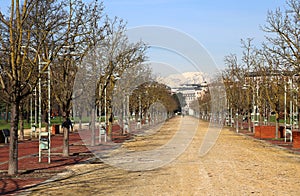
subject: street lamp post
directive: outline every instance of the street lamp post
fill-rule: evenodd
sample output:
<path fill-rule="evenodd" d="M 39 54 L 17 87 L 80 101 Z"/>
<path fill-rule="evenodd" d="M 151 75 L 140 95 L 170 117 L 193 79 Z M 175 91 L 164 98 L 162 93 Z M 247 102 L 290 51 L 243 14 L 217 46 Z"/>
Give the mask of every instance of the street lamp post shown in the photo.
<path fill-rule="evenodd" d="M 232 114 L 233 116 L 232 108 L 231 106 L 230 111 L 230 126 L 233 127 L 234 120 Z"/>
<path fill-rule="evenodd" d="M 295 76 L 298 76 L 298 74 L 294 74 L 291 79 L 291 87 L 290 85 L 291 89 L 290 88 L 291 92 L 291 109 L 292 107 L 290 114 L 291 114 L 292 124 L 291 126 L 297 129 L 298 129 L 298 106 L 297 102 L 298 88 L 295 84 L 298 84 L 294 82 L 293 81 Z"/>
<path fill-rule="evenodd" d="M 130 100 L 129 99 L 129 94 L 127 94 L 126 97 L 126 105 L 127 109 L 126 107 L 127 115 L 126 119 L 128 128 L 128 134 L 130 131 L 130 125 L 129 127 L 130 123 L 130 118 L 129 103 Z"/>
<path fill-rule="evenodd" d="M 39 76 L 38 80 L 39 96 L 39 110 L 38 114 L 39 120 L 39 132 L 41 132 L 41 77 Z M 38 61 L 38 71 L 40 75 L 41 71 L 41 65 L 45 63 L 46 62 L 41 62 L 41 60 L 40 56 L 37 52 L 37 50 L 32 47 L 28 46 L 28 48 L 36 53 L 37 53 Z M 22 46 L 22 48 L 26 48 L 26 46 Z"/>
<path fill-rule="evenodd" d="M 287 99 L 287 92 L 286 94 L 287 89 L 286 82 L 284 85 L 284 126 L 285 134 L 286 136 L 287 124 L 286 125 L 287 118 L 287 114 L 286 116 L 287 109 L 286 105 Z M 278 133 L 276 133 L 276 140 L 278 137 Z"/>
<path fill-rule="evenodd" d="M 105 130 L 107 127 L 107 108 L 106 95 L 107 91 L 106 93 L 106 87 L 104 90 L 104 116 Z"/>
<path fill-rule="evenodd" d="M 253 86 L 244 84 L 242 89 L 244 90 L 248 89 L 249 86 L 252 90 L 253 91 L 252 96 L 252 104 L 253 110 L 251 115 L 251 119 L 253 124 L 253 133 L 255 133 L 255 115 L 258 115 L 256 114 L 255 114 L 256 110 L 255 101 L 255 97 L 254 88 Z M 256 88 L 256 92 L 257 96 L 256 99 L 258 96 L 258 85 Z M 248 125 L 248 129 L 250 129 L 251 125 Z"/>
<path fill-rule="evenodd" d="M 293 127 L 294 120 L 293 117 L 293 99 L 292 101 L 293 97 L 293 91 L 292 93 L 293 87 L 292 81 L 293 80 L 289 79 L 290 91 L 290 111 L 289 118 L 290 116 L 289 125 L 292 131 Z"/>
<path fill-rule="evenodd" d="M 126 130 L 129 134 L 130 131 L 129 124 L 130 126 L 129 121 L 130 121 L 129 116 L 130 115 L 129 108 L 129 94 L 127 93 L 126 92 L 124 97 L 123 104 L 123 115 L 122 113 L 123 117 L 123 133 L 124 135 Z"/>
<path fill-rule="evenodd" d="M 126 118 L 126 95 L 123 97 L 122 95 L 122 111 L 121 109 L 122 113 L 121 117 L 122 123 L 121 121 L 123 129 L 122 133 L 124 134 L 125 132 Z"/>
<path fill-rule="evenodd" d="M 237 134 L 239 131 L 239 123 L 238 125 L 239 121 L 239 115 L 238 110 L 237 108 L 236 117 L 236 130 Z"/>
<path fill-rule="evenodd" d="M 48 65 L 48 130 L 50 134 L 51 120 L 51 72 L 50 65 Z"/>
<path fill-rule="evenodd" d="M 290 134 L 292 133 L 294 125 L 296 120 L 294 118 L 294 110 L 293 101 L 294 97 L 293 90 L 293 83 L 291 78 L 289 78 L 288 82 L 290 89 L 289 88 L 290 92 L 290 118 L 288 126 L 290 127 Z M 287 104 L 286 106 L 287 98 L 287 87 L 285 82 L 284 99 L 284 121 L 285 135 L 284 133 L 285 143 L 286 141 L 286 135 L 288 131 L 287 128 L 287 122 L 286 124 L 287 118 L 286 112 L 287 114 Z M 292 76 L 292 77 L 293 78 L 295 75 Z"/>
<path fill-rule="evenodd" d="M 40 76 L 38 80 L 39 94 L 39 109 L 38 113 L 39 129 L 39 134 L 41 137 L 42 123 L 42 116 L 41 111 L 42 103 L 41 96 L 42 98 L 41 85 L 41 78 Z M 51 161 L 50 158 L 50 150 L 51 142 L 50 144 L 51 138 L 51 136 L 49 126 L 49 122 L 48 123 L 48 161 L 49 165 Z M 39 62 L 39 66 L 38 67 L 39 73 L 41 73 L 41 65 L 46 64 L 48 63 L 46 62 L 41 62 L 40 60 L 40 56 L 38 55 Z M 41 150 L 43 149 L 39 149 L 39 162 L 41 162 Z M 50 87 L 48 82 L 48 90 L 49 95 L 50 97 Z M 49 67 L 48 65 L 48 69 L 49 75 L 50 74 Z M 48 74 L 48 80 L 49 81 L 50 81 L 49 76 Z M 50 119 L 50 116 L 48 116 L 49 121 Z M 40 148 L 41 148 L 40 144 L 39 147 Z M 40 136 L 39 139 L 41 140 Z M 50 104 L 49 107 L 50 109 Z M 33 49 L 32 47 L 31 49 Z M 49 97 L 47 98 L 49 99 Z M 49 102 L 48 103 L 49 105 Z"/>
<path fill-rule="evenodd" d="M 34 127 L 32 127 L 30 128 L 35 130 L 34 131 L 35 137 L 37 137 L 37 133 L 36 129 L 38 116 L 37 109 L 38 111 L 37 104 L 37 97 L 36 86 L 34 89 Z"/>
<path fill-rule="evenodd" d="M 32 92 L 32 93 L 31 92 L 30 100 L 30 119 L 31 137 L 32 138 L 33 131 L 35 133 L 35 137 L 37 137 L 36 129 L 37 115 L 37 108 L 36 91 L 36 86 L 32 91 L 32 87 L 31 84 L 28 83 L 28 85 L 29 85 Z M 33 123 L 33 96 L 35 97 L 34 100 L 35 107 L 34 124 Z"/>
<path fill-rule="evenodd" d="M 38 111 L 37 104 L 37 91 L 36 86 L 34 90 L 35 94 L 35 98 L 34 102 L 35 106 L 35 116 L 34 127 L 35 137 L 37 137 L 37 133 L 36 129 L 37 125 L 38 114 L 37 109 Z"/>
<path fill-rule="evenodd" d="M 41 66 L 49 63 L 45 62 L 41 62 L 41 60 L 40 56 L 35 48 L 28 46 L 20 46 L 23 48 L 27 48 L 33 51 L 37 54 L 38 60 L 38 70 L 39 76 L 38 80 L 39 96 L 39 101 L 38 99 L 39 105 L 38 112 L 39 130 L 39 140 L 41 140 L 41 131 L 42 127 L 41 120 L 42 122 L 41 115 L 41 109 L 42 105 L 41 94 Z M 50 114 L 49 116 L 50 110 L 50 67 L 48 64 L 48 111 L 49 109 L 48 114 L 48 163 L 50 163 L 50 143 L 51 139 L 50 128 L 49 129 L 50 123 Z M 41 145 L 39 145 L 39 162 L 41 162 Z"/>
<path fill-rule="evenodd" d="M 101 90 L 102 92 L 102 86 L 100 82 L 99 85 L 99 143 L 101 143 L 101 138 L 103 134 L 105 138 L 104 139 L 105 143 L 107 141 L 106 136 L 106 123 L 103 130 L 102 123 L 102 108 L 101 99 L 102 95 Z M 105 120 L 106 118 L 106 111 L 105 113 Z"/>
<path fill-rule="evenodd" d="M 298 119 L 298 102 L 297 104 L 298 100 L 298 86 L 296 86 L 297 84 L 297 82 L 295 86 L 296 87 L 293 87 L 295 91 L 294 90 L 293 97 L 293 98 L 295 102 L 293 110 L 293 117 L 294 121 L 295 129 L 298 129 L 299 125 L 298 122 L 299 124 Z"/>
<path fill-rule="evenodd" d="M 31 138 L 32 136 L 32 132 L 35 132 L 35 137 L 37 137 L 36 127 L 37 121 L 37 117 L 38 119 L 37 114 L 37 95 L 36 86 L 31 94 L 30 105 L 30 116 L 31 120 L 30 118 L 31 132 Z M 35 116 L 34 125 L 33 127 L 32 118 L 32 93 L 34 93 L 35 98 L 34 102 L 35 106 Z M 29 46 L 27 47 L 37 53 L 38 59 L 38 70 L 40 74 L 40 63 L 41 65 L 40 57 L 36 50 L 33 48 Z M 30 87 L 30 88 L 32 92 L 32 88 L 31 84 L 28 83 L 28 84 Z M 26 48 L 26 46 L 21 46 L 22 49 Z M 40 97 L 40 94 L 39 95 Z"/>
<path fill-rule="evenodd" d="M 141 127 L 141 114 L 142 116 L 141 111 L 141 95 L 139 95 L 138 98 L 139 99 L 138 103 L 139 103 L 138 107 L 139 111 L 138 112 L 138 116 L 137 129 L 140 129 Z"/>
<path fill-rule="evenodd" d="M 33 106 L 32 100 L 32 96 L 33 96 L 31 92 L 30 101 L 30 121 L 31 135 L 31 139 L 32 137 L 32 132 L 33 123 L 32 120 L 33 122 L 32 118 L 32 113 L 33 115 L 32 106 L 33 108 L 32 104 Z"/>

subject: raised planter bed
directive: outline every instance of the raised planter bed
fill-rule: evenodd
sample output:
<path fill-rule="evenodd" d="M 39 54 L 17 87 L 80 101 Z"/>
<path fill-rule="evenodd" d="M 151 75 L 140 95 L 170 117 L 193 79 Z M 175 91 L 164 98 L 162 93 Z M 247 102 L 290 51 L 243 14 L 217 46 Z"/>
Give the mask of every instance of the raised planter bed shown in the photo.
<path fill-rule="evenodd" d="M 300 132 L 298 131 L 294 131 L 292 132 L 293 144 L 293 148 L 300 148 Z"/>
<path fill-rule="evenodd" d="M 274 126 L 255 126 L 255 133 L 254 137 L 256 138 L 263 139 L 272 139 L 276 137 L 276 127 Z"/>
<path fill-rule="evenodd" d="M 255 126 L 255 133 L 254 137 L 256 138 L 263 139 L 275 139 L 276 137 L 276 126 L 270 126 L 265 125 L 261 126 Z M 285 131 L 283 126 L 279 126 L 281 127 L 278 127 L 278 138 L 284 138 L 284 133 Z"/>

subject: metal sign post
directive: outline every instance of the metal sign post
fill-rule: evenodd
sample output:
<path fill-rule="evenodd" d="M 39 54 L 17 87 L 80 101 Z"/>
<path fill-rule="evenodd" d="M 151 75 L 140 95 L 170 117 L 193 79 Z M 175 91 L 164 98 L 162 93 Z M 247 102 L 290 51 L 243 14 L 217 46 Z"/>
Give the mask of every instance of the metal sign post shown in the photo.
<path fill-rule="evenodd" d="M 42 154 L 43 150 L 48 150 L 48 162 L 50 165 L 50 139 L 51 135 L 50 132 L 40 132 L 39 135 L 39 162 L 41 162 Z"/>

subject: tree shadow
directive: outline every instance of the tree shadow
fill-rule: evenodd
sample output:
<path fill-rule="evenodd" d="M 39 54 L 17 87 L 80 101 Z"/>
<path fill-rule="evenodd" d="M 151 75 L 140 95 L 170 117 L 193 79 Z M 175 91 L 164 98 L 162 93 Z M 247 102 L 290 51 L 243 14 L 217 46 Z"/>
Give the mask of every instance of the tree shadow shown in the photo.
<path fill-rule="evenodd" d="M 69 166 L 79 164 L 86 163 L 88 158 L 87 156 L 78 156 L 77 154 L 72 156 L 66 157 L 62 157 L 58 159 L 52 161 L 55 165 L 49 167 L 49 166 L 42 167 L 38 168 L 30 169 L 18 174 L 17 176 L 10 176 L 6 173 L 2 173 L 2 175 L 0 181 L 0 195 L 13 194 L 36 186 L 40 184 L 44 181 L 51 178 L 59 173 L 66 171 L 67 171 L 66 167 Z"/>

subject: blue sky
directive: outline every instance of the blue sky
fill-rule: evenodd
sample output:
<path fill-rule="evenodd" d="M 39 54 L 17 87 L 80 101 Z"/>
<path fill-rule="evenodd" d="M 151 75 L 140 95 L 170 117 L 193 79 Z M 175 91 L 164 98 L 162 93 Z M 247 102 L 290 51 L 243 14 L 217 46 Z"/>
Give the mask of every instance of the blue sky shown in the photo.
<path fill-rule="evenodd" d="M 128 24 L 128 28 L 133 28 L 138 26 L 151 25 L 156 25 L 170 27 L 185 33 L 197 40 L 209 53 L 216 63 L 219 68 L 224 67 L 223 56 L 234 53 L 240 56 L 241 52 L 240 43 L 240 39 L 254 38 L 257 45 L 263 41 L 265 33 L 261 31 L 259 26 L 265 24 L 267 14 L 268 10 L 275 10 L 276 8 L 285 6 L 285 0 L 254 0 L 250 1 L 234 0 L 146 0 L 104 0 L 105 12 L 111 17 L 117 16 L 124 19 Z M 0 0 L 0 6 L 1 10 L 7 6 L 10 1 L 4 0 Z M 88 2 L 89 0 L 84 0 Z"/>
<path fill-rule="evenodd" d="M 265 33 L 261 31 L 259 26 L 265 24 L 268 10 L 275 10 L 276 8 L 285 6 L 285 0 L 253 0 L 249 1 L 237 0 L 110 0 L 104 2 L 106 12 L 111 16 L 115 15 L 125 19 L 128 23 L 129 28 L 142 25 L 158 25 L 171 27 L 177 29 L 190 35 L 206 48 L 219 67 L 224 67 L 223 56 L 233 53 L 241 55 L 240 39 L 254 38 L 257 45 L 263 41 Z"/>

